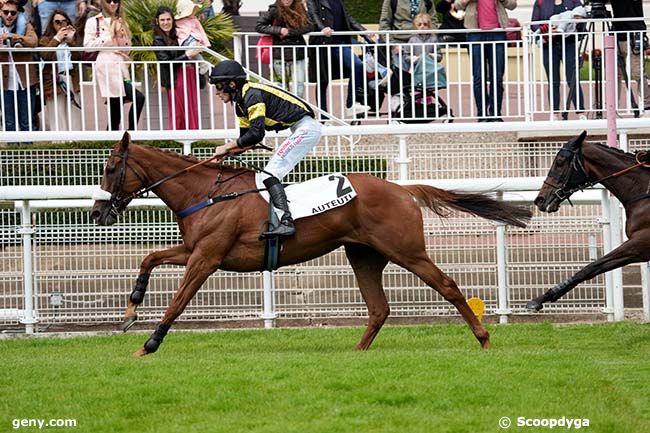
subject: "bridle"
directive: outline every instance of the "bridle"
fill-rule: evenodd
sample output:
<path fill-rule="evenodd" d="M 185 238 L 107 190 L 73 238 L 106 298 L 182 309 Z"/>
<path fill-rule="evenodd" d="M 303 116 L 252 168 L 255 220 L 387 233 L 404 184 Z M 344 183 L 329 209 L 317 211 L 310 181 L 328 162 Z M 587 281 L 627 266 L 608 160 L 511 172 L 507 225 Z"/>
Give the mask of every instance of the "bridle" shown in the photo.
<path fill-rule="evenodd" d="M 544 179 L 544 184 L 554 188 L 552 194 L 558 199 L 560 203 L 566 200 L 573 206 L 573 204 L 570 199 L 571 195 L 578 191 L 582 191 L 606 180 L 618 177 L 630 171 L 639 167 L 650 168 L 650 164 L 639 160 L 639 154 L 635 155 L 636 164 L 627 167 L 597 180 L 590 180 L 584 168 L 583 157 L 580 146 L 576 149 L 569 149 L 563 148 L 558 153 L 559 156 L 563 151 L 572 154 L 570 163 L 567 170 L 558 176 L 552 169 L 547 178 L 559 178 L 559 184 L 554 184 Z M 576 186 L 570 187 L 569 184 L 574 174 L 579 175 L 581 180 Z"/>
<path fill-rule="evenodd" d="M 140 181 L 142 185 L 146 185 L 146 179 L 128 163 L 129 152 L 127 147 L 122 153 L 112 151 L 110 157 L 117 157 L 121 158 L 117 186 L 108 201 L 110 206 L 109 214 L 117 218 L 133 199 L 137 198 L 146 197 L 153 190 L 157 187 L 166 182 L 192 170 L 197 167 L 205 164 L 216 159 L 228 157 L 233 158 L 241 163 L 259 171 L 266 172 L 260 168 L 235 156 L 237 154 L 242 152 L 235 152 L 227 154 L 224 157 L 215 155 L 162 178 L 148 186 L 144 186 L 133 192 L 124 194 L 123 189 L 127 169 L 131 170 Z M 230 193 L 223 196 L 227 199 L 231 199 L 250 192 L 259 191 L 258 188 L 240 193 Z M 225 179 L 221 180 L 221 172 L 215 183 L 216 185 L 225 183 L 243 174 L 242 172 Z M 263 144 L 259 144 L 248 148 L 246 150 L 258 148 L 271 151 L 273 150 Z M 221 197 L 211 198 L 211 202 L 221 201 Z"/>
<path fill-rule="evenodd" d="M 571 160 L 567 170 L 563 173 L 558 174 L 553 168 L 549 173 L 548 177 L 544 180 L 544 184 L 550 186 L 553 190 L 552 195 L 556 197 L 560 203 L 566 200 L 573 206 L 570 196 L 577 191 L 593 186 L 596 182 L 589 181 L 584 166 L 582 154 L 579 149 L 569 149 L 563 148 L 558 152 L 558 156 L 564 153 L 568 153 L 572 155 Z M 575 186 L 569 188 L 569 184 L 575 173 L 581 177 L 582 181 Z M 558 179 L 559 183 L 555 184 L 547 180 L 548 178 Z"/>
<path fill-rule="evenodd" d="M 128 163 L 129 152 L 127 147 L 122 154 L 112 151 L 110 157 L 119 157 L 121 160 L 118 175 L 118 181 L 116 186 L 111 194 L 109 201 L 110 209 L 109 214 L 112 214 L 116 218 L 118 217 L 122 210 L 124 210 L 132 199 L 145 195 L 150 189 L 144 191 L 141 189 L 132 193 L 124 194 L 123 190 L 127 169 L 131 170 L 143 185 L 147 180 Z"/>

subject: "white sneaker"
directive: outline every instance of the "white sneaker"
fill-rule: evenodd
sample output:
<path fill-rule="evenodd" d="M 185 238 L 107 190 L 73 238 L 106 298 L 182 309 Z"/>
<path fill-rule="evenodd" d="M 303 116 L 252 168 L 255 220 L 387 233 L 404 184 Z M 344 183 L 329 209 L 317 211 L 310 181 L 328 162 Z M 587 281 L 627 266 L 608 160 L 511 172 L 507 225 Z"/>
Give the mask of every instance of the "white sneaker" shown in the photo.
<path fill-rule="evenodd" d="M 561 121 L 563 120 L 561 116 L 562 115 L 558 113 L 554 113 L 552 116 L 552 121 Z"/>
<path fill-rule="evenodd" d="M 360 114 L 365 114 L 369 112 L 370 111 L 370 107 L 366 105 L 364 105 L 358 102 L 355 102 L 353 106 L 349 108 L 346 108 L 345 111 L 346 118 L 355 118 Z"/>
<path fill-rule="evenodd" d="M 578 119 L 582 121 L 587 120 L 588 120 L 588 118 L 584 113 L 583 115 L 582 113 L 578 115 Z"/>
<path fill-rule="evenodd" d="M 400 93 L 393 95 L 392 94 L 389 105 L 391 111 L 395 112 L 399 110 L 401 108 L 402 104 L 402 95 L 403 94 Z"/>

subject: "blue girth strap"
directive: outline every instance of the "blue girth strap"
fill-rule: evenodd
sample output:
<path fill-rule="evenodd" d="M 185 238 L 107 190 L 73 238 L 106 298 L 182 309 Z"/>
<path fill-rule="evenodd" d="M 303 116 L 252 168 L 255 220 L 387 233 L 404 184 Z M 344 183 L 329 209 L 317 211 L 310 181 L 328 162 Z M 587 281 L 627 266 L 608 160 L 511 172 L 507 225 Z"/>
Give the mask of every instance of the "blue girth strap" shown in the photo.
<path fill-rule="evenodd" d="M 176 217 L 180 219 L 184 218 L 200 210 L 212 205 L 220 202 L 234 199 L 242 195 L 247 194 L 253 192 L 258 192 L 262 190 L 256 189 L 253 189 L 240 192 L 232 192 L 218 196 L 210 198 L 207 200 L 198 203 L 180 211 L 175 213 Z"/>

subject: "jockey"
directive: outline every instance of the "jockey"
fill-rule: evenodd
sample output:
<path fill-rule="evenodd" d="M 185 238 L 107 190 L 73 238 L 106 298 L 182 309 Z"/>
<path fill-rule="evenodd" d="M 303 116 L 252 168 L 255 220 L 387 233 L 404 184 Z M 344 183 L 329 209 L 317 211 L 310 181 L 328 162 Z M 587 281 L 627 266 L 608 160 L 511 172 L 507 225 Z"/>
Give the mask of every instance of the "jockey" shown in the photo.
<path fill-rule="evenodd" d="M 236 140 L 226 140 L 224 144 L 216 148 L 215 156 L 224 156 L 234 150 L 251 148 L 263 140 L 266 130 L 278 131 L 290 128 L 293 133 L 277 149 L 262 172 L 258 174 L 269 192 L 272 205 L 283 211 L 280 223 L 277 227 L 263 233 L 263 237 L 278 236 L 291 236 L 295 234 L 295 229 L 289 208 L 285 191 L 280 180 L 295 167 L 321 139 L 321 124 L 314 119 L 314 112 L 306 102 L 284 90 L 264 84 L 249 82 L 243 68 L 237 61 L 223 60 L 212 69 L 209 80 L 216 88 L 216 93 L 222 101 L 234 103 L 240 126 L 240 137 Z"/>

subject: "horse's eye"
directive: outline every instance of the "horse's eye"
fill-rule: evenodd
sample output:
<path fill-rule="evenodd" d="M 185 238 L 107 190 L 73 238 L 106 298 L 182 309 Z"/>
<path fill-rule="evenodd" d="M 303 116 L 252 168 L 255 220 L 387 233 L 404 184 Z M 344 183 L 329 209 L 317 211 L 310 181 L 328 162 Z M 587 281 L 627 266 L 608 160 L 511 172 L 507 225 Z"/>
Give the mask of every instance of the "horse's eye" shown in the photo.
<path fill-rule="evenodd" d="M 107 165 L 105 169 L 106 174 L 109 175 L 115 172 L 115 168 L 116 167 Z"/>

